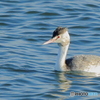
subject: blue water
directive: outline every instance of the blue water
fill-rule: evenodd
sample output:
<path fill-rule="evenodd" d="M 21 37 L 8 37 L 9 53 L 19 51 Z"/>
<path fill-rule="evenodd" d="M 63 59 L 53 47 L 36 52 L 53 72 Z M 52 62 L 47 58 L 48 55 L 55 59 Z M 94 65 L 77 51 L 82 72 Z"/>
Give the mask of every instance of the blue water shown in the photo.
<path fill-rule="evenodd" d="M 43 46 L 42 44 L 46 41 L 51 38 L 52 34 L 56 27 L 60 26 L 68 28 L 71 38 L 71 42 L 68 53 L 68 58 L 79 54 L 91 54 L 100 56 L 100 0 L 83 0 L 85 1 L 79 0 L 41 0 L 1 0 L 0 3 L 0 100 L 74 100 L 72 99 L 79 100 L 100 100 L 100 77 L 85 74 L 83 75 L 79 73 L 59 72 L 55 72 L 54 69 L 58 48 L 57 44 L 51 44 Z M 69 94 L 72 92 L 86 92 L 90 95 L 86 96 L 76 96 L 78 95 L 72 96 Z M 91 95 L 94 93 L 96 95 Z"/>

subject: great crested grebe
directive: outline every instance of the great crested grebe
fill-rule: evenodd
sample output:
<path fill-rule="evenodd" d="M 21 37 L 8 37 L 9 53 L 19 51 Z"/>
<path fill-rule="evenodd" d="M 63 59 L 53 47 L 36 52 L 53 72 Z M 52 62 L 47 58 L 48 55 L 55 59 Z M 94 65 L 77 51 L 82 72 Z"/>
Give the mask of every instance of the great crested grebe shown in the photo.
<path fill-rule="evenodd" d="M 51 43 L 55 42 L 53 43 L 58 43 L 59 49 L 58 55 L 55 67 L 56 72 L 57 71 L 79 71 L 94 72 L 99 72 L 100 74 L 100 56 L 92 55 L 81 55 L 75 56 L 66 60 L 66 57 L 68 49 L 70 42 L 70 37 L 68 33 L 68 29 L 64 27 L 57 27 L 53 33 L 53 34 L 52 38 L 48 41 L 44 43 L 44 45 L 47 44 Z"/>

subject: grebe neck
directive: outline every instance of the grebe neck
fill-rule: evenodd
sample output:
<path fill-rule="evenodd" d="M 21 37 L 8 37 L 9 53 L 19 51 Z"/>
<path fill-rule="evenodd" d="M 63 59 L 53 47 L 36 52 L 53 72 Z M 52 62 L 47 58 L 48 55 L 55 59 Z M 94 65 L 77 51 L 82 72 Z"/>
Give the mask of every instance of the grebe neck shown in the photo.
<path fill-rule="evenodd" d="M 56 71 L 66 71 L 67 70 L 66 67 L 65 61 L 68 49 L 69 45 L 69 44 L 62 46 L 64 45 L 58 44 L 59 45 L 59 49 L 56 63 L 55 68 Z"/>

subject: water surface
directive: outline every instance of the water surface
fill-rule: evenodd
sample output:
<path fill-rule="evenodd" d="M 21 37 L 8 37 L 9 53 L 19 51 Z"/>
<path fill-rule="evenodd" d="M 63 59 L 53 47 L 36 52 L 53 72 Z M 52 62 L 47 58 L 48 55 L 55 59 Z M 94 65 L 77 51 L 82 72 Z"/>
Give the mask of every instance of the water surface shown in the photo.
<path fill-rule="evenodd" d="M 56 59 L 58 47 L 56 44 L 51 44 L 44 46 L 41 44 L 51 38 L 52 34 L 56 27 L 60 26 L 68 28 L 71 38 L 71 42 L 68 53 L 68 58 L 79 54 L 92 54 L 100 56 L 100 0 L 93 0 L 89 1 L 85 0 L 84 1 L 76 0 L 72 1 L 68 0 L 58 0 L 54 1 L 48 0 L 43 0 L 39 1 L 35 0 L 1 0 L 0 3 L 0 100 L 71 100 L 75 99 L 80 100 L 100 100 L 100 95 L 90 96 L 70 96 L 70 92 L 94 92 L 100 94 L 100 77 L 85 74 L 85 75 L 79 73 L 59 72 L 54 72 L 54 67 Z"/>

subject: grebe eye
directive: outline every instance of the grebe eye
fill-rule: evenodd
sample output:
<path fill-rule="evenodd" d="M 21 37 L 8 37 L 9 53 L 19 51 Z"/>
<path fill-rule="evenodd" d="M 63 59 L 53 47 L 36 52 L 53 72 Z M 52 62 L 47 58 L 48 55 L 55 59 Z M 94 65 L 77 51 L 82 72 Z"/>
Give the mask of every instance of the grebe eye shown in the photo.
<path fill-rule="evenodd" d="M 60 36 L 57 37 L 60 38 Z"/>

